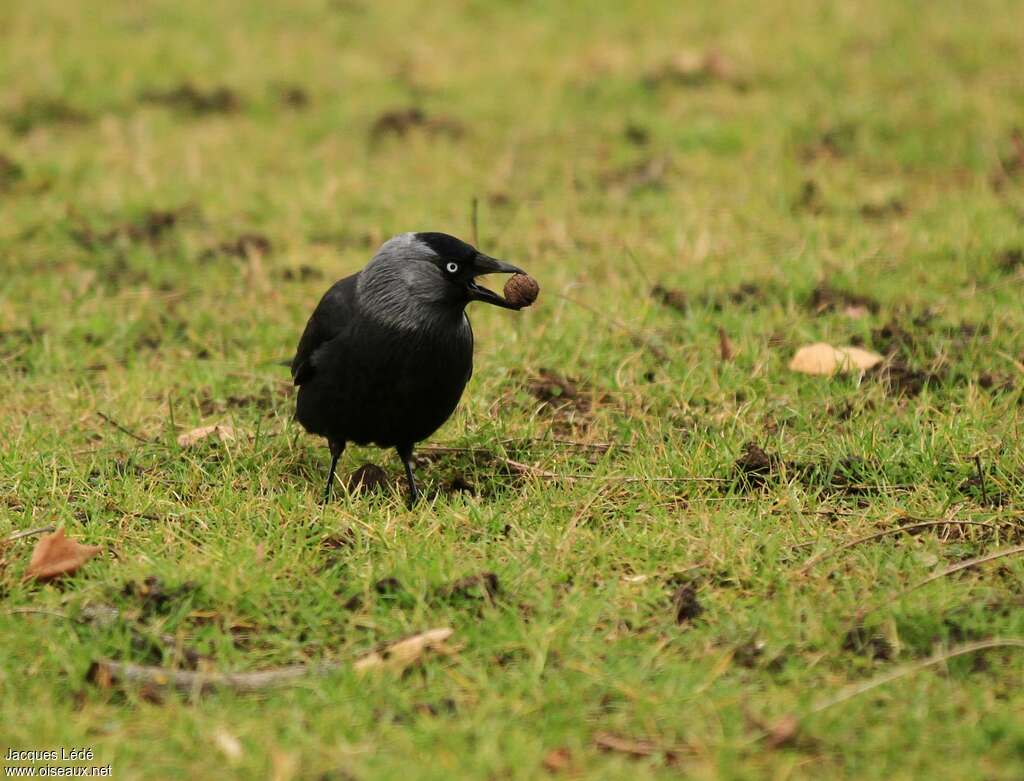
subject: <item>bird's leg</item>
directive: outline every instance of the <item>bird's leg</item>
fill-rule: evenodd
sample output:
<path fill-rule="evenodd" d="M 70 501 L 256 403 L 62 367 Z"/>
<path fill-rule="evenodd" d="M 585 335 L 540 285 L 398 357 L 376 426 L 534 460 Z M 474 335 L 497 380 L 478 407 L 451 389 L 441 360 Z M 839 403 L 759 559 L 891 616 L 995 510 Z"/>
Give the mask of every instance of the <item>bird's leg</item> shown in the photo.
<path fill-rule="evenodd" d="M 332 486 L 335 476 L 335 471 L 337 463 L 345 448 L 345 442 L 338 443 L 332 440 L 328 440 L 331 456 L 331 462 L 325 488 L 323 499 L 325 505 L 329 500 Z"/>
<path fill-rule="evenodd" d="M 406 446 L 397 446 L 396 450 L 403 463 L 409 488 L 408 506 L 410 510 L 419 499 L 420 495 L 416 485 L 413 472 L 412 455 L 412 445 Z"/>

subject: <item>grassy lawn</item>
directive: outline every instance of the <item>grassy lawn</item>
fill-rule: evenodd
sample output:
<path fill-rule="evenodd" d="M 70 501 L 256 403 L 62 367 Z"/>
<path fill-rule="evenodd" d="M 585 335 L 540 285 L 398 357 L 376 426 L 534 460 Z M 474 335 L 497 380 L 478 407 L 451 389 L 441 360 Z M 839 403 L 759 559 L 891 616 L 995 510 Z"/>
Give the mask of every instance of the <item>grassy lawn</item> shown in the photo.
<path fill-rule="evenodd" d="M 1024 638 L 1024 555 L 947 569 L 1024 543 L 1024 70 L 1024 5 L 1006 0 L 943 2 L 582 3 L 307 0 L 285 3 L 5 1 L 0 11 L 0 537 L 50 524 L 104 551 L 71 576 L 44 584 L 22 578 L 37 537 L 0 547 L 0 751 L 85 746 L 118 778 L 431 779 L 437 778 L 1018 779 L 1024 777 L 1024 649 L 1007 645 L 942 658 L 975 642 Z M 386 469 L 384 484 L 320 503 L 328 449 L 293 422 L 294 396 L 285 368 L 310 310 L 331 281 L 359 269 L 385 238 L 407 230 L 447 230 L 527 269 L 541 282 L 539 303 L 519 313 L 475 306 L 476 371 L 458 412 L 419 452 L 418 475 L 428 499 L 409 512 L 395 454 L 350 446 L 339 469 L 343 484 L 368 461 Z M 98 659 L 204 671 L 258 671 L 307 662 L 335 667 L 276 690 L 190 694 L 86 679 Z M 875 350 L 886 362 L 862 376 L 809 377 L 787 368 L 797 347 L 820 341 Z M 405 670 L 356 671 L 349 662 L 410 634 L 447 626 L 452 638 Z M 178 446 L 180 434 L 216 423 L 236 436 Z"/>

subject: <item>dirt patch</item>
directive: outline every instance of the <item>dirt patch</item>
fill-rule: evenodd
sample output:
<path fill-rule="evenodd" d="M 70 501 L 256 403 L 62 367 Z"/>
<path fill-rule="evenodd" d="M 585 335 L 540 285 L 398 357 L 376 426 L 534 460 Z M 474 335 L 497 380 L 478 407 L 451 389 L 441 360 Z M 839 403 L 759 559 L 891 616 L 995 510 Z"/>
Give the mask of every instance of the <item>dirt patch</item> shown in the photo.
<path fill-rule="evenodd" d="M 308 108 L 311 103 L 310 96 L 306 89 L 299 85 L 293 84 L 279 84 L 273 89 L 277 100 L 281 105 L 294 110 L 302 110 Z"/>
<path fill-rule="evenodd" d="M 196 405 L 203 418 L 214 417 L 232 409 L 254 409 L 262 411 L 269 411 L 277 408 L 282 402 L 292 396 L 294 386 L 290 383 L 281 382 L 271 386 L 266 386 L 260 389 L 257 393 L 241 395 L 229 395 L 225 397 L 214 396 L 213 392 L 208 388 L 203 390 L 195 399 Z"/>
<path fill-rule="evenodd" d="M 654 286 L 651 291 L 652 298 L 667 307 L 682 313 L 688 312 L 691 306 L 709 309 L 716 312 L 720 312 L 731 306 L 743 306 L 756 307 L 768 302 L 768 296 L 763 286 L 753 282 L 745 282 L 734 288 L 717 293 L 702 296 L 693 303 L 686 292 L 678 289 L 668 288 L 659 284 Z"/>
<path fill-rule="evenodd" d="M 542 368 L 527 378 L 526 391 L 540 404 L 535 408 L 539 414 L 551 419 L 553 432 L 559 435 L 571 436 L 579 433 L 580 429 L 588 429 L 593 422 L 594 409 L 596 405 L 610 403 L 612 398 L 593 389 L 585 382 L 577 378 L 565 375 L 553 369 Z"/>
<path fill-rule="evenodd" d="M 437 588 L 435 592 L 438 597 L 445 600 L 483 600 L 490 603 L 500 594 L 500 585 L 497 575 L 492 572 L 482 572 L 461 578 Z"/>
<path fill-rule="evenodd" d="M 646 146 L 650 140 L 650 132 L 648 128 L 642 125 L 635 123 L 628 123 L 623 130 L 623 137 L 629 143 L 636 146 Z"/>
<path fill-rule="evenodd" d="M 24 101 L 19 108 L 4 115 L 4 121 L 16 135 L 26 135 L 37 127 L 58 126 L 79 126 L 90 122 L 93 118 L 88 113 L 71 105 L 61 98 L 37 97 Z"/>
<path fill-rule="evenodd" d="M 1024 175 L 1024 134 L 1020 129 L 1016 129 L 1011 133 L 1008 143 L 1008 153 L 1003 156 L 993 170 L 990 176 L 990 183 L 994 190 L 1001 191 L 1011 180 L 1015 180 Z"/>
<path fill-rule="evenodd" d="M 232 257 L 242 259 L 246 259 L 254 255 L 269 255 L 273 250 L 273 245 L 269 238 L 259 232 L 244 233 L 233 239 L 220 242 L 215 246 L 204 251 L 200 256 L 200 260 L 208 261 L 217 257 Z"/>
<path fill-rule="evenodd" d="M 690 623 L 704 613 L 704 608 L 698 599 L 697 588 L 693 583 L 680 585 L 673 593 L 671 601 L 676 623 L 680 625 Z"/>
<path fill-rule="evenodd" d="M 783 477 L 794 480 L 810 491 L 821 492 L 827 495 L 854 496 L 869 495 L 885 489 L 879 482 L 880 476 L 886 472 L 877 461 L 856 455 L 826 456 L 814 461 L 795 461 L 785 460 L 778 454 L 765 450 L 753 442 L 748 442 L 739 458 L 733 463 L 731 481 L 723 484 L 723 490 L 745 492 L 770 487 Z M 903 473 L 907 471 L 905 464 L 887 464 L 890 473 Z"/>
<path fill-rule="evenodd" d="M 275 276 L 283 281 L 290 282 L 302 282 L 323 279 L 324 273 L 322 270 L 306 264 L 302 264 L 296 267 L 283 269 L 275 272 Z"/>
<path fill-rule="evenodd" d="M 857 130 L 856 126 L 851 124 L 842 124 L 826 129 L 813 142 L 804 146 L 800 149 L 799 156 L 803 162 L 811 162 L 818 159 L 838 159 L 847 157 L 851 154 L 855 146 Z"/>
<path fill-rule="evenodd" d="M 860 212 L 863 218 L 877 220 L 907 215 L 906 214 L 908 210 L 905 204 L 901 199 L 893 197 L 879 202 L 869 202 L 861 205 Z"/>
<path fill-rule="evenodd" d="M 670 158 L 664 156 L 646 157 L 636 162 L 607 172 L 600 177 L 599 182 L 604 189 L 616 190 L 631 194 L 647 189 L 659 189 L 663 187 L 666 177 L 671 173 L 672 167 Z"/>
<path fill-rule="evenodd" d="M 651 291 L 651 296 L 656 300 L 665 306 L 685 314 L 689 308 L 689 297 L 685 292 L 678 289 L 667 288 L 659 284 L 653 287 Z"/>
<path fill-rule="evenodd" d="M 321 540 L 320 544 L 322 549 L 328 551 L 333 551 L 348 550 L 354 548 L 357 540 L 355 532 L 349 527 L 345 527 L 340 531 L 336 533 L 325 535 Z"/>
<path fill-rule="evenodd" d="M 826 206 L 823 194 L 820 187 L 814 179 L 807 179 L 802 184 L 799 192 L 794 200 L 792 208 L 795 213 L 803 212 L 815 215 L 821 214 L 826 211 Z"/>
<path fill-rule="evenodd" d="M 703 52 L 687 51 L 677 53 L 653 69 L 643 78 L 642 83 L 649 89 L 668 87 L 702 88 L 717 83 L 725 84 L 743 90 L 749 87 L 747 80 L 740 75 L 737 67 L 731 58 L 716 48 L 709 48 Z"/>
<path fill-rule="evenodd" d="M 185 114 L 199 116 L 235 113 L 243 107 L 243 102 L 235 91 L 225 86 L 219 86 L 203 89 L 190 82 L 185 82 L 177 86 L 166 90 L 149 90 L 140 94 L 139 101 L 143 103 L 163 106 Z"/>
<path fill-rule="evenodd" d="M 429 135 L 446 136 L 453 139 L 461 138 L 465 133 L 465 126 L 456 119 L 443 115 L 429 115 L 420 107 L 405 107 L 384 112 L 377 117 L 370 129 L 370 139 L 374 142 L 380 141 L 389 136 L 403 138 L 415 131 L 423 132 Z"/>
<path fill-rule="evenodd" d="M 6 191 L 24 179 L 24 170 L 22 166 L 10 157 L 0 154 L 0 192 Z"/>
<path fill-rule="evenodd" d="M 473 496 L 479 495 L 477 488 L 468 478 L 461 474 L 456 474 L 441 485 L 440 489 L 440 493 L 446 495 L 451 495 L 463 493 Z"/>
<path fill-rule="evenodd" d="M 843 651 L 867 657 L 872 660 L 888 661 L 893 658 L 895 652 L 889 640 L 880 634 L 869 631 L 864 626 L 858 625 L 848 631 L 844 636 L 841 647 Z"/>
<path fill-rule="evenodd" d="M 1024 268 L 1024 248 L 1020 247 L 1016 247 L 1006 249 L 997 254 L 996 259 L 997 268 L 1003 273 L 1008 274 L 1015 274 Z M 2 169 L 2 164 L 0 164 L 0 169 Z"/>
<path fill-rule="evenodd" d="M 838 289 L 826 283 L 822 283 L 813 290 L 807 302 L 807 308 L 819 315 L 828 313 L 839 312 L 851 317 L 859 317 L 869 313 L 874 314 L 880 310 L 880 305 L 877 300 L 869 296 Z"/>
<path fill-rule="evenodd" d="M 886 394 L 890 396 L 898 397 L 902 396 L 913 397 L 917 396 L 926 388 L 940 386 L 944 380 L 944 374 L 915 368 L 900 359 L 893 359 L 871 368 L 865 374 L 865 379 L 874 381 L 881 384 Z"/>
<path fill-rule="evenodd" d="M 751 441 L 744 446 L 744 450 L 740 457 L 734 462 L 734 486 L 741 490 L 749 490 L 762 488 L 768 483 L 769 479 L 778 474 L 783 468 L 784 464 L 778 455 L 766 451 L 757 444 Z"/>
<path fill-rule="evenodd" d="M 567 406 L 571 406 L 576 410 L 583 413 L 589 412 L 590 404 L 588 397 L 581 388 L 582 383 L 578 379 L 569 377 L 551 369 L 541 368 L 538 373 L 529 379 L 527 387 L 529 391 L 538 401 L 542 402 L 542 408 L 556 412 Z"/>
<path fill-rule="evenodd" d="M 162 580 L 154 576 L 149 576 L 141 581 L 130 581 L 122 588 L 122 594 L 137 601 L 141 609 L 143 616 L 166 615 L 176 608 L 179 603 L 189 598 L 198 591 L 198 586 L 192 582 L 187 582 L 171 587 L 167 586 Z"/>
<path fill-rule="evenodd" d="M 126 243 L 132 244 L 147 243 L 153 245 L 159 244 L 185 220 L 196 215 L 196 209 L 191 206 L 184 206 L 176 209 L 147 211 L 134 220 L 124 222 L 106 230 L 98 230 L 86 224 L 72 229 L 69 234 L 83 248 L 93 250 L 100 247 Z"/>

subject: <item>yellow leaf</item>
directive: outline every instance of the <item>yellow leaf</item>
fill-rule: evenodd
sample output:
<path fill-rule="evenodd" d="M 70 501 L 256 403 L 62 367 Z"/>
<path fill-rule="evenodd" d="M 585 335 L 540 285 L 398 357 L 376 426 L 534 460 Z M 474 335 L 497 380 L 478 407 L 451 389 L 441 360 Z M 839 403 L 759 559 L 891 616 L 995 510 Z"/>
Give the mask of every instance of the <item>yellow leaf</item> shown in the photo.
<path fill-rule="evenodd" d="M 235 431 L 232 427 L 216 424 L 215 425 L 205 426 L 197 428 L 182 434 L 177 439 L 178 445 L 182 447 L 188 447 L 193 445 L 200 441 L 212 436 L 215 436 L 222 441 L 231 441 L 235 439 Z"/>
<path fill-rule="evenodd" d="M 867 350 L 853 346 L 835 347 L 826 343 L 816 343 L 800 348 L 789 363 L 789 368 L 794 371 L 806 374 L 828 376 L 840 372 L 866 371 L 884 360 L 882 356 Z"/>

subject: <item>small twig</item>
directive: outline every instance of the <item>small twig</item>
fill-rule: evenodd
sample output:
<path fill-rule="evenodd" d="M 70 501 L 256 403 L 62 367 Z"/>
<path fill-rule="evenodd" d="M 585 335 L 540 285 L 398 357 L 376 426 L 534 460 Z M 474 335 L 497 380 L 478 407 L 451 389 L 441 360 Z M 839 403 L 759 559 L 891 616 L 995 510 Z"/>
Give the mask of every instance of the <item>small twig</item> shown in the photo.
<path fill-rule="evenodd" d="M 252 692 L 284 685 L 310 675 L 324 675 L 341 668 L 343 663 L 315 665 L 301 664 L 259 672 L 243 673 L 210 673 L 140 665 L 109 660 L 100 660 L 92 663 L 87 674 L 87 680 L 103 688 L 109 688 L 116 685 L 148 686 L 162 688 L 173 688 L 184 693 L 204 693 L 219 689 L 231 689 L 241 692 Z"/>
<path fill-rule="evenodd" d="M 797 574 L 805 574 L 819 562 L 852 547 L 886 536 L 922 528 L 960 524 L 981 526 L 996 529 L 1000 528 L 993 524 L 977 521 L 950 520 L 946 521 L 926 521 L 909 524 L 892 529 L 884 530 L 849 541 L 831 550 L 820 553 L 810 559 L 798 570 Z M 802 543 L 801 545 L 814 544 L 810 543 Z"/>
<path fill-rule="evenodd" d="M 97 411 L 97 415 L 106 422 L 123 433 L 136 440 L 144 444 L 153 444 L 151 441 L 132 431 L 101 411 Z"/>
<path fill-rule="evenodd" d="M 2 541 L 4 543 L 9 543 L 24 538 L 46 533 L 52 533 L 56 528 L 52 525 L 47 525 L 47 526 L 31 529 L 19 531 L 11 534 Z"/>
<path fill-rule="evenodd" d="M 982 494 L 983 505 L 989 505 L 986 481 L 981 461 L 980 454 L 975 454 L 974 459 L 978 477 Z"/>
<path fill-rule="evenodd" d="M 1024 544 L 1016 547 L 994 552 L 949 566 L 917 583 L 892 596 L 887 596 L 884 604 L 889 604 L 901 599 L 907 595 L 926 585 L 951 574 L 1002 558 L 1024 553 Z M 879 607 L 881 603 L 877 603 L 860 609 L 855 618 L 855 623 L 860 624 L 865 617 Z"/>
<path fill-rule="evenodd" d="M 995 638 L 965 644 L 936 653 L 926 659 L 900 667 L 863 683 L 854 684 L 844 688 L 834 695 L 821 700 L 810 708 L 807 715 L 817 714 L 829 708 L 898 679 L 935 665 L 963 655 L 994 648 L 1009 647 L 1024 649 L 1024 639 L 1014 638 Z"/>
<path fill-rule="evenodd" d="M 253 692 L 281 686 L 311 675 L 325 675 L 351 665 L 355 671 L 360 672 L 387 667 L 403 669 L 421 658 L 426 650 L 446 652 L 445 641 L 451 637 L 453 629 L 437 627 L 390 644 L 380 651 L 371 651 L 352 662 L 342 661 L 313 664 L 298 664 L 256 672 L 236 673 L 202 672 L 133 664 L 107 660 L 94 661 L 87 674 L 87 680 L 102 688 L 109 688 L 115 685 L 129 685 L 156 688 L 173 688 L 183 693 L 204 693 L 219 689 L 231 689 L 241 692 Z"/>
<path fill-rule="evenodd" d="M 596 490 L 584 504 L 574 514 L 566 528 L 561 541 L 558 546 L 557 552 L 559 559 L 563 556 L 567 547 L 568 546 L 580 520 L 584 518 L 598 499 L 602 497 L 607 489 L 607 486 L 602 486 Z"/>
<path fill-rule="evenodd" d="M 790 714 L 782 717 L 770 725 L 757 724 L 759 732 L 753 737 L 753 741 L 763 741 L 770 746 L 781 746 L 792 742 L 797 738 L 801 722 L 814 715 L 899 679 L 960 656 L 996 648 L 1015 648 L 1024 649 L 1024 638 L 995 638 L 963 644 L 947 650 L 938 652 L 923 660 L 901 666 L 867 681 L 846 686 L 833 695 L 816 701 L 803 715 Z"/>
<path fill-rule="evenodd" d="M 907 589 L 901 596 L 916 590 L 934 581 L 963 570 L 998 559 L 1024 553 L 1024 544 L 1013 548 L 997 551 L 949 566 L 939 572 L 935 573 Z"/>
<path fill-rule="evenodd" d="M 44 615 L 64 619 L 68 618 L 67 614 L 61 612 L 40 608 L 22 607 L 7 610 L 6 615 Z"/>

